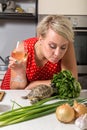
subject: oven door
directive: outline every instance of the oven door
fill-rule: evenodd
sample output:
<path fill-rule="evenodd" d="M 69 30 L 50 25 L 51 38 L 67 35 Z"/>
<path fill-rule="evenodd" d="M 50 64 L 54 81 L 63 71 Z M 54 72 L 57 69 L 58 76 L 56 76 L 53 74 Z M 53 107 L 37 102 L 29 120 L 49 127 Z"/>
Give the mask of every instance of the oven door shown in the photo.
<path fill-rule="evenodd" d="M 76 57 L 78 68 L 78 73 L 81 74 L 87 74 L 87 29 L 74 29 L 75 35 L 75 39 L 74 43 L 75 49 Z"/>

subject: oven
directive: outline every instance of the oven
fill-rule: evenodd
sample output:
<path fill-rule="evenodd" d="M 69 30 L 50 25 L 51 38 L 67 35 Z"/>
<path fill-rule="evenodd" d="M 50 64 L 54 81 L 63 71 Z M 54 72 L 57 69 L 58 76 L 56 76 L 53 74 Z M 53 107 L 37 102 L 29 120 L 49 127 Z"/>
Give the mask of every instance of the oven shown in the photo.
<path fill-rule="evenodd" d="M 67 17 L 70 19 L 71 23 L 72 21 L 75 36 L 74 45 L 75 50 L 76 58 L 77 63 L 78 71 L 79 80 L 83 88 L 87 89 L 87 15 L 81 15 L 83 16 L 79 15 L 80 16 L 74 15 L 76 16 L 72 15 Z"/>
<path fill-rule="evenodd" d="M 87 74 L 87 16 L 85 15 L 79 16 L 75 15 L 77 16 L 71 15 L 73 16 L 68 16 L 68 17 L 70 20 L 72 22 L 75 36 L 74 45 L 76 57 L 78 69 L 78 73 L 79 75 L 82 74 Z"/>

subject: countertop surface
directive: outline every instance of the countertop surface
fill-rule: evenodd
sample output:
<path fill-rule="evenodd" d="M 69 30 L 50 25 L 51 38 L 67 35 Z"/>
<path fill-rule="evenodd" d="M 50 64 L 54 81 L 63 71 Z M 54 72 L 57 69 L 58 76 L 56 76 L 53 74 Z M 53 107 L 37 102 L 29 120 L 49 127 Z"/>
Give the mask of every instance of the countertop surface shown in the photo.
<path fill-rule="evenodd" d="M 55 113 L 51 114 L 46 116 L 31 120 L 20 123 L 18 123 L 16 124 L 3 127 L 0 128 L 0 130 L 9 130 L 7 129 L 12 130 L 81 130 L 73 123 L 69 124 L 65 124 L 58 121 L 56 117 Z M 6 105 L 8 106 L 7 110 L 13 109 L 12 108 L 13 104 L 12 100 L 17 102 L 19 104 L 23 106 L 30 105 L 30 102 L 27 98 L 26 100 L 21 98 L 23 96 L 27 95 L 29 92 L 29 90 L 6 90 L 5 93 L 5 95 L 2 101 L 0 101 L 0 105 Z M 87 90 L 82 90 L 81 95 L 83 97 L 87 97 Z M 15 103 L 14 107 L 16 108 L 18 107 Z M 2 89 L 1 91 L 3 91 Z M 6 110 L 5 108 L 4 110 Z"/>

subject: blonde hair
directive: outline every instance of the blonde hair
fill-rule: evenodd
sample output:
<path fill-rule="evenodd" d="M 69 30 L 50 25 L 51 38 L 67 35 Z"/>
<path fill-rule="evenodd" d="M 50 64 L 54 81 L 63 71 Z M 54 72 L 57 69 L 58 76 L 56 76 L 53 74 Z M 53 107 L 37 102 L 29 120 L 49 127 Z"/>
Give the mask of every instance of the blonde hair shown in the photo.
<path fill-rule="evenodd" d="M 62 15 L 50 15 L 45 17 L 44 16 L 43 20 L 38 23 L 37 28 L 37 34 L 38 38 L 40 35 L 44 38 L 46 36 L 47 32 L 49 29 L 50 28 L 58 34 L 62 36 L 66 39 L 71 42 L 73 42 L 74 38 L 74 32 L 72 28 L 72 25 L 69 19 L 66 17 Z"/>

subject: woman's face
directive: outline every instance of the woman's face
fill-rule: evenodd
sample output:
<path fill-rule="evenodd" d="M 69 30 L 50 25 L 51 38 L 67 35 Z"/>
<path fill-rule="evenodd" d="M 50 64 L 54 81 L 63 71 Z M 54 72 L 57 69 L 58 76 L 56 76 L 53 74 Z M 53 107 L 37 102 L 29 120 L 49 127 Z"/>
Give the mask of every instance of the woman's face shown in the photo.
<path fill-rule="evenodd" d="M 41 50 L 40 50 L 43 56 L 44 57 L 49 61 L 53 63 L 57 63 L 61 58 L 62 60 L 62 58 L 66 52 L 68 47 L 68 42 L 65 38 L 60 35 L 59 35 L 56 33 L 51 29 L 49 29 L 45 38 L 40 37 L 42 38 L 40 38 L 41 46 Z"/>

